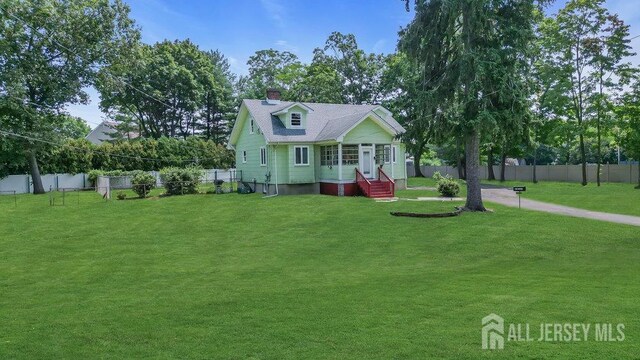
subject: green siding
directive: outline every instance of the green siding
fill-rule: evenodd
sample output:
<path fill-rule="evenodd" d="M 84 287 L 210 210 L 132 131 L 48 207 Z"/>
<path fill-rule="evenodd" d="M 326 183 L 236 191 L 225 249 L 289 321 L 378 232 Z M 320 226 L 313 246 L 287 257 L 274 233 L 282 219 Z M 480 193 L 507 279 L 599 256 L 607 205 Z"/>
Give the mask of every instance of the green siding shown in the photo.
<path fill-rule="evenodd" d="M 330 166 L 327 165 L 323 166 L 321 164 L 321 146 L 317 145 L 314 148 L 316 165 L 315 169 L 316 173 L 316 181 L 325 180 L 338 180 L 338 165 L 334 165 Z"/>
<path fill-rule="evenodd" d="M 242 170 L 242 178 L 246 181 L 251 181 L 255 178 L 257 182 L 264 182 L 266 174 L 270 171 L 268 166 L 260 166 L 260 147 L 265 146 L 266 142 L 264 137 L 260 132 L 256 124 L 254 124 L 254 133 L 250 134 L 250 115 L 247 114 L 242 120 L 242 129 L 236 145 L 235 144 L 236 156 L 236 167 L 238 170 Z M 247 162 L 243 164 L 243 151 L 247 151 Z"/>
<path fill-rule="evenodd" d="M 238 119 L 241 129 L 236 146 L 236 168 L 242 171 L 244 181 L 251 181 L 255 178 L 260 183 L 265 182 L 267 173 L 271 175 L 270 183 L 289 184 L 300 184 L 313 183 L 323 180 L 339 180 L 339 166 L 320 166 L 320 145 L 308 144 L 283 144 L 266 146 L 266 141 L 256 125 L 254 125 L 254 133 L 250 134 L 250 116 L 247 112 L 243 119 Z M 344 144 L 389 144 L 393 143 L 393 137 L 371 119 L 366 119 L 344 136 Z M 383 169 L 388 175 L 398 179 L 405 179 L 405 147 L 396 141 L 393 145 L 398 145 L 397 164 L 384 164 Z M 309 146 L 309 165 L 295 166 L 294 146 Z M 342 165 L 342 181 L 351 181 L 355 180 L 355 170 L 359 165 Z M 265 145 L 267 152 L 267 166 L 260 166 L 260 149 Z M 304 109 L 293 108 L 292 111 L 299 111 L 303 113 L 303 123 L 306 127 L 306 118 Z M 242 151 L 247 151 L 247 163 L 242 162 Z"/>
<path fill-rule="evenodd" d="M 270 167 L 272 170 L 272 183 L 285 184 L 289 182 L 289 149 L 288 145 L 273 145 L 269 147 L 270 151 Z M 277 174 L 277 181 L 276 178 L 276 172 Z"/>
<path fill-rule="evenodd" d="M 370 119 L 366 119 L 346 134 L 342 143 L 349 144 L 372 143 L 379 144 L 390 144 L 394 138 L 387 131 L 380 127 L 377 123 Z"/>
<path fill-rule="evenodd" d="M 315 173 L 315 166 L 314 162 L 315 156 L 314 145 L 304 144 L 292 144 L 288 146 L 289 150 L 289 166 L 288 170 L 289 174 L 289 183 L 293 184 L 300 183 L 312 183 L 316 182 Z M 309 150 L 309 165 L 295 165 L 294 150 L 296 146 L 308 146 Z"/>

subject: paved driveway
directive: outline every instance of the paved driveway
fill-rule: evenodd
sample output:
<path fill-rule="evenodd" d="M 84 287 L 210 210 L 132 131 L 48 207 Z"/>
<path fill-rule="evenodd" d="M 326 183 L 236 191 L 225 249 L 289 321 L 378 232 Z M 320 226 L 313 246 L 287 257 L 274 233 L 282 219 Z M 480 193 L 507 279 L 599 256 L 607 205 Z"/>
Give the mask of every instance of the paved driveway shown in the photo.
<path fill-rule="evenodd" d="M 581 209 L 565 206 L 548 203 L 527 199 L 523 197 L 521 200 L 521 206 L 526 209 L 576 217 L 592 219 L 636 226 L 640 226 L 640 217 L 635 216 L 615 214 Z M 512 207 L 518 207 L 518 197 L 516 193 L 510 189 L 490 187 L 483 187 L 482 192 L 483 200 L 500 204 Z"/>

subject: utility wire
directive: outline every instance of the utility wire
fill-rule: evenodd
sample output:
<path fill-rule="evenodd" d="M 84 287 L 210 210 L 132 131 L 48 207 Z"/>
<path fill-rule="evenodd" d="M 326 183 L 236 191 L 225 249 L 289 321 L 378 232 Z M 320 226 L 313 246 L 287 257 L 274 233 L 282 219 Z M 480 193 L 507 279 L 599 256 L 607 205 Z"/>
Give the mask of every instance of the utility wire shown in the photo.
<path fill-rule="evenodd" d="M 65 50 L 71 55 L 78 56 L 77 52 L 74 51 L 65 46 L 58 41 L 52 31 L 43 26 L 44 34 L 38 29 L 31 25 L 23 19 L 16 15 L 9 12 L 7 8 L 1 5 L 0 8 L 9 16 L 19 21 L 48 40 Z M 155 96 L 143 91 L 124 80 L 108 72 L 104 72 L 106 75 L 120 83 L 163 105 L 176 111 L 181 111 L 170 104 L 167 103 Z M 200 150 L 200 149 L 183 144 L 179 144 L 183 147 L 196 150 Z M 46 108 L 48 106 L 36 104 L 28 101 L 28 103 Z M 56 108 L 48 107 L 49 108 L 57 110 Z M 95 125 L 99 125 L 101 124 L 91 123 Z"/>

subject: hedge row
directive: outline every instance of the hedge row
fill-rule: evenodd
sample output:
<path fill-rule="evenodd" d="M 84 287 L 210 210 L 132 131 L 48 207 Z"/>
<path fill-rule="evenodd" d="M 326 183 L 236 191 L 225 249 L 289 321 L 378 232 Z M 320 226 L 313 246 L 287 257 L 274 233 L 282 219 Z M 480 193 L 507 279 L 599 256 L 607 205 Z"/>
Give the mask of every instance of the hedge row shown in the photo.
<path fill-rule="evenodd" d="M 147 139 L 140 139 L 95 145 L 85 140 L 70 140 L 49 153 L 41 155 L 39 160 L 42 173 L 81 173 L 96 169 L 107 171 L 132 171 L 137 170 L 152 171 L 170 167 L 185 167 L 191 165 L 197 165 L 204 168 L 215 168 L 222 169 L 231 168 L 234 164 L 234 154 L 223 146 L 213 142 L 189 136 L 186 141 L 173 138 Z"/>

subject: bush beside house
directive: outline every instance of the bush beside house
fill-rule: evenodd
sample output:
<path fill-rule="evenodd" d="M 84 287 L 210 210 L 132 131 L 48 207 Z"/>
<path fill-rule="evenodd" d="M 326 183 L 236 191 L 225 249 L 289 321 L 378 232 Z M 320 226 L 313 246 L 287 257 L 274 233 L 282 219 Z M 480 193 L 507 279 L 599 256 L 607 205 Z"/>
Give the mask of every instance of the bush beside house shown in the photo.
<path fill-rule="evenodd" d="M 202 169 L 193 167 L 187 168 L 181 168 L 172 167 L 168 168 L 165 168 L 160 171 L 160 177 L 167 194 L 170 195 L 193 194 L 197 193 L 197 188 L 200 183 L 200 179 L 203 175 Z"/>

